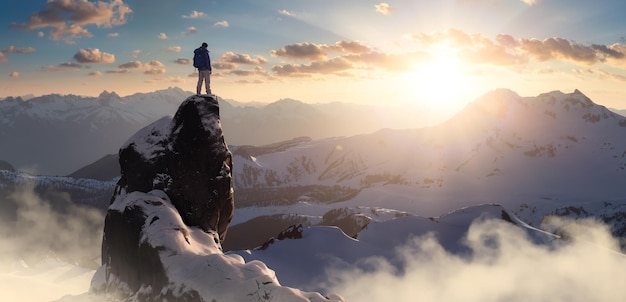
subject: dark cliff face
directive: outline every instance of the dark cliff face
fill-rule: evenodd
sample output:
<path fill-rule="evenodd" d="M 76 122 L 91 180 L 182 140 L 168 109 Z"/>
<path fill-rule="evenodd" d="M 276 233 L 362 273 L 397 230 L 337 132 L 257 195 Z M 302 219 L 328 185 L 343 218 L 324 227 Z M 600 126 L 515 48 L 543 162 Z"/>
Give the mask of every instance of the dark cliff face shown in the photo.
<path fill-rule="evenodd" d="M 216 100 L 210 97 L 192 96 L 185 100 L 180 106 L 173 119 L 165 118 L 154 123 L 135 134 L 119 151 L 119 159 L 121 170 L 121 176 L 113 198 L 121 194 L 137 191 L 146 193 L 154 189 L 162 190 L 166 193 L 187 225 L 200 227 L 206 231 L 213 230 L 218 232 L 223 241 L 233 213 L 233 196 L 231 172 L 232 168 L 232 156 L 224 140 L 219 118 L 219 106 Z"/>
<path fill-rule="evenodd" d="M 166 117 L 142 129 L 129 139 L 119 151 L 119 160 L 121 168 L 121 177 L 116 186 L 105 220 L 102 248 L 102 264 L 104 268 L 104 285 L 99 290 L 129 296 L 141 292 L 146 288 L 156 289 L 137 299 L 146 301 L 158 297 L 163 298 L 173 293 L 156 290 L 167 287 L 169 279 L 159 254 L 165 249 L 147 240 L 146 230 L 159 220 L 176 220 L 175 216 L 179 216 L 185 226 L 197 226 L 209 235 L 216 234 L 215 243 L 218 247 L 225 237 L 234 209 L 231 172 L 232 168 L 232 156 L 225 143 L 219 119 L 219 106 L 215 99 L 209 97 L 191 96 L 183 102 L 173 118 Z M 183 226 L 175 223 L 166 227 L 163 232 L 173 231 L 177 233 L 187 229 Z M 196 291 L 187 291 L 184 301 L 199 301 Z M 188 243 L 187 234 L 181 234 Z M 154 199 L 155 194 L 163 197 Z M 175 254 L 179 252 L 168 251 Z"/>
<path fill-rule="evenodd" d="M 308 293 L 281 286 L 274 272 L 258 260 L 247 263 L 239 256 L 225 255 L 221 245 L 233 215 L 232 158 L 222 135 L 217 101 L 211 97 L 191 96 L 183 102 L 173 118 L 166 117 L 140 130 L 123 145 L 119 153 L 121 175 L 106 214 L 102 244 L 102 264 L 92 278 L 90 292 L 105 296 L 107 300 L 148 302 L 157 301 L 199 302 L 204 301 L 329 301 L 319 293 Z"/>

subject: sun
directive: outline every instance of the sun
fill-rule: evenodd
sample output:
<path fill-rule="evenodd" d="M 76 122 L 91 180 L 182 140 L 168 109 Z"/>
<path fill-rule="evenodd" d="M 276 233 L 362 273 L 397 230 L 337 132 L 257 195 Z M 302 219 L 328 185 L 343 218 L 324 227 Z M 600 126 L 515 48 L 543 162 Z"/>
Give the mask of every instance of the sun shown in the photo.
<path fill-rule="evenodd" d="M 409 97 L 414 102 L 419 102 L 434 109 L 451 110 L 459 109 L 465 104 L 475 97 L 472 92 L 476 90 L 474 78 L 468 71 L 463 62 L 452 51 L 440 51 L 428 61 L 414 65 L 413 70 L 404 74 L 406 97 Z"/>

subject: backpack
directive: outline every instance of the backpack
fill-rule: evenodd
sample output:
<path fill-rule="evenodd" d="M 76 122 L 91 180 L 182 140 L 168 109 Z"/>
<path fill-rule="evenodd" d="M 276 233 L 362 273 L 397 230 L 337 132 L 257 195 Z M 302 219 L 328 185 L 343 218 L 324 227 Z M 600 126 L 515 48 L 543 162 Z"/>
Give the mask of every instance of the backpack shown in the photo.
<path fill-rule="evenodd" d="M 203 53 L 200 51 L 196 51 L 194 52 L 193 63 L 193 67 L 198 68 L 200 67 L 200 63 L 202 59 L 201 59 L 200 55 Z"/>

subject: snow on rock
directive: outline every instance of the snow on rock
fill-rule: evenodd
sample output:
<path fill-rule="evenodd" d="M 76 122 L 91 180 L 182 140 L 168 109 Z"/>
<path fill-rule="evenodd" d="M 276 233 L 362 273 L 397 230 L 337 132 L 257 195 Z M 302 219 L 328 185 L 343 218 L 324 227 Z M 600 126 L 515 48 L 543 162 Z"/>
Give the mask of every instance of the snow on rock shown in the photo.
<path fill-rule="evenodd" d="M 206 231 L 217 230 L 223 240 L 232 217 L 233 207 L 233 193 L 231 176 L 232 156 L 224 140 L 219 119 L 219 106 L 217 100 L 211 97 L 191 96 L 183 102 L 173 118 L 163 118 L 140 130 L 123 145 L 119 152 L 119 159 L 122 175 L 116 190 L 117 194 L 136 191 L 147 192 L 153 189 L 160 189 L 167 193 L 178 210 L 186 224 L 200 227 Z"/>
<path fill-rule="evenodd" d="M 547 243 L 556 236 L 528 226 L 500 205 L 484 204 L 457 210 L 441 216 L 428 218 L 420 216 L 408 215 L 399 216 L 385 221 L 372 221 L 353 238 L 345 234 L 338 227 L 315 227 L 295 226 L 289 228 L 260 247 L 252 250 L 228 252 L 242 256 L 247 261 L 261 260 L 272 268 L 283 278 L 285 285 L 313 291 L 329 290 L 328 272 L 334 269 L 348 269 L 360 267 L 368 271 L 372 270 L 370 258 L 386 259 L 400 271 L 404 264 L 404 260 L 397 252 L 399 248 L 414 239 L 426 236 L 433 236 L 449 254 L 470 255 L 473 251 L 467 244 L 465 239 L 473 223 L 481 221 L 492 220 L 513 225 L 536 243 Z"/>
<path fill-rule="evenodd" d="M 260 261 L 245 262 L 241 256 L 224 254 L 221 246 L 233 215 L 232 156 L 224 140 L 219 119 L 219 106 L 215 98 L 207 96 L 191 96 L 182 103 L 173 118 L 163 118 L 139 131 L 122 146 L 119 155 L 122 176 L 118 182 L 106 216 L 102 245 L 102 265 L 92 279 L 91 292 L 118 300 L 139 301 L 328 301 L 321 294 L 303 292 L 297 289 L 281 286 L 274 272 Z"/>
<path fill-rule="evenodd" d="M 92 278 L 91 291 L 109 298 L 131 301 L 330 301 L 319 293 L 305 292 L 292 288 L 281 286 L 274 271 L 258 260 L 246 262 L 238 255 L 226 255 L 222 253 L 218 234 L 214 231 L 204 231 L 200 228 L 187 226 L 182 220 L 176 209 L 163 191 L 156 190 L 146 193 L 134 192 L 118 196 L 110 206 L 106 221 L 103 248 L 103 264 Z"/>

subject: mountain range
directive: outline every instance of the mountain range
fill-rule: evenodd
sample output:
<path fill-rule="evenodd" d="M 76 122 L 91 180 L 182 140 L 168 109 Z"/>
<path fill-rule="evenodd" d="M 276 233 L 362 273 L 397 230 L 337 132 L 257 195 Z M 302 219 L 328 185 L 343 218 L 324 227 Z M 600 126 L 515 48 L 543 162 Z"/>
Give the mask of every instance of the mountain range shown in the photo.
<path fill-rule="evenodd" d="M 617 276 L 625 258 L 618 250 L 626 248 L 626 153 L 626 118 L 595 103 L 579 91 L 568 93 L 553 91 L 533 97 L 522 97 L 510 90 L 498 89 L 478 98 L 449 120 L 430 127 L 388 129 L 348 136 L 302 137 L 259 145 L 231 145 L 236 210 L 223 249 L 231 264 L 253 264 L 259 261 L 276 274 L 274 282 L 304 290 L 343 295 L 352 300 L 372 299 L 377 300 L 412 301 L 416 298 L 458 300 L 469 292 L 462 287 L 451 290 L 440 289 L 437 284 L 468 284 L 469 279 L 455 279 L 465 271 L 488 276 L 489 295 L 499 293 L 502 297 L 521 296 L 520 301 L 553 295 L 572 298 L 572 284 L 561 284 L 556 280 L 570 280 L 581 298 L 602 286 L 609 298 L 598 300 L 611 301 L 625 296 L 606 275 Z M 117 164 L 116 155 L 108 155 L 76 172 L 73 177 L 34 176 L 10 169 L 1 172 L 0 189 L 14 190 L 24 183 L 41 188 L 40 192 L 76 190 L 71 199 L 90 195 L 90 188 L 97 188 L 100 195 L 110 194 L 117 178 L 111 167 Z M 577 232 L 570 231 L 571 222 L 557 218 L 564 217 L 582 221 Z M 85 294 L 78 300 L 67 297 L 58 301 L 102 301 Z M 107 207 L 109 200 L 83 201 L 85 205 Z M 190 273 L 175 281 L 194 279 L 203 280 L 202 275 Z M 607 227 L 597 236 L 594 224 L 588 221 L 604 223 Z M 540 272 L 542 285 L 530 286 Z M 221 118 L 228 106 L 220 102 Z M 476 297 L 485 295 L 485 291 L 471 291 Z M 412 290 L 416 284 L 428 284 L 417 291 Z M 299 105 L 288 99 L 285 104 Z M 548 289 L 534 294 L 538 288 Z M 232 291 L 241 285 L 233 284 Z"/>
<path fill-rule="evenodd" d="M 18 170 L 37 175 L 68 175 L 88 164 L 117 151 L 127 138 L 143 127 L 158 119 L 172 114 L 183 99 L 193 94 L 178 88 L 170 88 L 149 93 L 142 93 L 121 97 L 113 92 L 103 92 L 97 97 L 85 97 L 73 95 L 47 95 L 25 99 L 18 97 L 10 97 L 0 100 L 0 141 L 4 142 L 0 148 L 0 160 L 6 161 Z M 372 132 L 382 128 L 413 128 L 439 122 L 428 110 L 414 106 L 361 105 L 335 102 L 330 103 L 308 104 L 290 99 L 283 99 L 270 104 L 244 103 L 219 98 L 223 129 L 227 137 L 227 142 L 232 145 L 262 145 L 304 136 L 316 139 L 337 136 L 347 136 Z"/>
<path fill-rule="evenodd" d="M 554 91 L 534 97 L 521 97 L 511 90 L 499 89 L 490 92 L 470 103 L 455 116 L 436 126 L 408 129 L 383 129 L 372 133 L 319 139 L 303 137 L 260 146 L 243 145 L 231 147 L 234 157 L 233 174 L 237 212 L 230 233 L 241 234 L 255 233 L 259 236 L 232 236 L 238 239 L 226 243 L 225 250 L 254 247 L 292 223 L 319 224 L 321 219 L 310 219 L 308 212 L 315 208 L 316 218 L 328 213 L 326 225 L 338 225 L 340 218 L 330 219 L 336 209 L 366 206 L 435 217 L 462 207 L 486 203 L 501 204 L 534 226 L 539 226 L 546 215 L 555 214 L 583 217 L 597 217 L 612 225 L 615 235 L 626 236 L 626 224 L 622 219 L 626 214 L 624 185 L 626 177 L 626 118 L 594 103 L 580 91 L 569 93 Z M 62 179 L 93 179 L 103 181 L 98 192 L 102 197 L 113 187 L 119 168 L 117 155 L 110 154 Z M 84 189 L 74 186 L 73 197 L 80 199 Z M 221 115 L 231 106 L 221 102 Z M 303 110 L 305 105 L 284 101 Z M 354 224 L 348 223 L 343 230 L 355 228 Z"/>
<path fill-rule="evenodd" d="M 319 140 L 295 140 L 263 147 L 238 146 L 232 148 L 235 163 L 233 171 L 238 207 L 255 206 L 251 211 L 258 217 L 261 211 L 271 215 L 288 212 L 293 220 L 299 204 L 332 204 L 326 208 L 366 206 L 391 209 L 433 217 L 463 207 L 484 203 L 500 204 L 531 225 L 540 226 L 547 215 L 560 215 L 578 218 L 593 217 L 611 224 L 615 235 L 624 238 L 626 234 L 626 190 L 626 118 L 594 103 L 578 90 L 568 94 L 556 91 L 533 97 L 521 97 L 512 91 L 502 89 L 493 91 L 474 101 L 450 120 L 433 127 L 403 130 L 383 130 L 370 134 Z M 238 215 L 245 215 L 247 209 L 241 209 Z M 247 228 L 258 230 L 258 225 Z M 281 209 L 286 205 L 293 210 Z"/>

